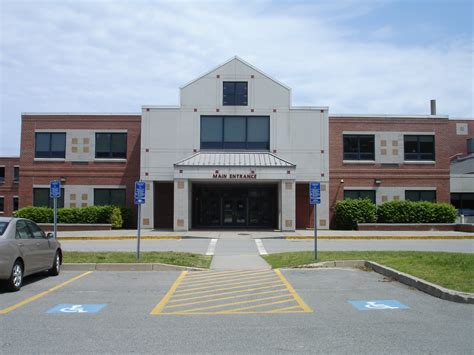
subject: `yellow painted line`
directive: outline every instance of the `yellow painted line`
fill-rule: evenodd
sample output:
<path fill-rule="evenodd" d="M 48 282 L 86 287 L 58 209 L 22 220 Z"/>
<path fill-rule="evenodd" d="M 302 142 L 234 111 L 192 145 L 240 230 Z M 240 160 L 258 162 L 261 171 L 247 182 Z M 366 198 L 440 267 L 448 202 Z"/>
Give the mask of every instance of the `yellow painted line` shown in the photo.
<path fill-rule="evenodd" d="M 289 311 L 300 308 L 300 306 L 298 305 L 294 306 L 287 307 L 274 309 L 267 311 L 264 312 L 266 313 L 280 313 Z M 291 313 L 295 313 L 293 312 L 288 312 Z M 303 312 L 305 311 L 300 311 Z"/>
<path fill-rule="evenodd" d="M 222 276 L 210 277 L 202 278 L 197 280 L 195 279 L 187 280 L 190 278 L 185 278 L 187 279 L 183 281 L 182 285 L 192 285 L 204 283 L 204 282 L 217 280 L 224 279 L 226 280 L 231 279 L 241 279 L 242 277 L 258 275 L 266 274 L 270 274 L 273 272 L 270 270 L 266 270 L 264 271 L 256 272 L 254 271 L 243 274 L 221 275 Z"/>
<path fill-rule="evenodd" d="M 150 314 L 154 315 L 158 314 L 162 311 L 166 304 L 173 294 L 178 287 L 183 278 L 187 275 L 187 271 L 183 271 L 174 283 L 168 292 L 165 296 L 155 307 Z"/>
<path fill-rule="evenodd" d="M 288 299 L 290 300 L 285 300 L 268 303 L 245 307 L 235 309 L 216 312 L 213 314 L 233 314 L 237 311 L 240 311 L 249 309 L 253 309 L 261 307 L 284 303 L 293 302 L 296 300 L 292 299 Z M 267 311 L 260 311 L 262 312 L 257 312 L 259 313 L 263 313 Z"/>
<path fill-rule="evenodd" d="M 267 275 L 250 275 L 250 277 L 229 278 L 223 279 L 219 279 L 216 281 L 211 281 L 199 283 L 195 283 L 189 284 L 185 283 L 181 284 L 181 288 L 188 290 L 192 289 L 188 287 L 211 285 L 223 286 L 221 285 L 225 284 L 232 283 L 235 281 L 243 280 L 248 281 L 246 280 L 264 279 L 270 277 L 274 277 L 274 273 L 268 272 Z"/>
<path fill-rule="evenodd" d="M 246 288 L 241 290 L 225 292 L 214 294 L 192 297 L 184 298 L 180 298 L 175 295 L 176 296 L 167 303 L 174 303 L 182 301 L 186 301 L 196 299 L 206 298 L 212 296 L 220 296 L 228 294 L 236 294 L 242 292 L 254 291 L 259 290 L 272 288 L 279 291 L 281 289 L 275 289 L 276 286 L 272 285 L 270 286 L 266 286 L 248 289 Z M 287 290 L 285 286 L 285 288 L 281 290 Z"/>
<path fill-rule="evenodd" d="M 257 279 L 253 279 L 249 281 L 235 282 L 231 283 L 227 282 L 223 284 L 216 286 L 219 287 L 227 285 L 232 285 L 253 284 L 258 285 L 259 283 L 257 282 L 261 281 L 265 281 L 269 280 L 274 279 L 274 275 L 270 275 L 267 277 L 265 277 Z M 181 294 L 183 292 L 193 291 L 200 290 L 213 289 L 214 286 L 206 286 L 204 287 L 187 288 L 185 286 L 181 291 L 181 289 L 176 291 L 177 294 Z"/>
<path fill-rule="evenodd" d="M 275 293 L 284 291 L 288 291 L 285 289 L 280 289 L 278 290 L 274 290 L 262 292 L 246 294 L 242 295 L 235 296 L 231 296 L 219 298 L 213 298 L 194 302 L 182 303 L 170 306 L 167 306 L 166 309 L 173 308 L 175 308 L 185 306 L 196 304 L 208 303 L 211 302 L 238 298 L 247 297 L 266 294 Z M 215 296 L 214 294 L 211 296 Z"/>
<path fill-rule="evenodd" d="M 216 308 L 220 308 L 237 305 L 241 304 L 245 304 L 259 302 L 268 300 L 281 298 L 286 297 L 291 297 L 291 295 L 285 294 L 281 295 L 263 298 L 236 302 L 217 305 L 215 305 L 204 307 L 195 308 L 186 310 L 181 312 L 185 313 L 189 313 L 194 311 L 198 311 L 211 309 Z M 267 303 L 263 303 L 258 305 L 259 306 L 263 306 L 267 305 Z M 290 298 L 287 302 L 291 301 L 295 301 L 294 299 Z M 215 313 L 221 313 L 219 312 L 221 311 L 217 312 Z"/>
<path fill-rule="evenodd" d="M 279 269 L 274 269 L 275 272 L 279 277 L 283 283 L 284 283 L 288 290 L 293 296 L 302 309 L 306 312 L 313 312 L 313 311 L 301 298 L 291 285 L 283 275 Z"/>
<path fill-rule="evenodd" d="M 222 271 L 220 272 L 208 271 L 194 275 L 190 275 L 185 279 L 190 280 L 199 280 L 218 277 L 224 277 L 229 275 L 230 273 L 232 276 L 236 275 L 253 274 L 251 273 L 261 272 L 261 270 L 242 270 L 240 271 Z M 268 269 L 263 271 L 268 272 Z"/>
<path fill-rule="evenodd" d="M 436 239 L 445 240 L 468 239 L 474 239 L 474 235 L 470 236 L 452 236 L 454 237 L 446 236 L 365 236 L 343 237 L 319 237 L 318 235 L 318 240 L 427 240 Z M 314 237 L 307 237 L 289 236 L 284 238 L 287 240 L 314 240 Z"/>
<path fill-rule="evenodd" d="M 135 236 L 89 236 L 85 237 L 58 237 L 57 239 L 64 241 L 71 240 L 77 241 L 78 240 L 135 240 L 138 238 Z M 183 237 L 171 236 L 140 236 L 141 240 L 181 240 L 182 238 Z"/>
<path fill-rule="evenodd" d="M 83 277 L 92 273 L 92 271 L 87 271 L 64 282 L 45 291 L 28 298 L 18 303 L 6 308 L 0 310 L 0 314 L 6 314 L 21 307 L 34 301 L 44 296 L 65 286 Z"/>
<path fill-rule="evenodd" d="M 179 296 L 188 295 L 194 295 L 198 294 L 209 293 L 215 291 L 227 291 L 227 290 L 243 288 L 247 287 L 246 285 L 243 285 L 239 286 L 226 288 L 222 288 L 213 290 L 209 290 L 197 292 L 181 293 L 180 292 Z M 269 282 L 261 283 L 260 284 L 260 285 L 271 284 L 281 284 L 280 280 L 277 280 Z"/>

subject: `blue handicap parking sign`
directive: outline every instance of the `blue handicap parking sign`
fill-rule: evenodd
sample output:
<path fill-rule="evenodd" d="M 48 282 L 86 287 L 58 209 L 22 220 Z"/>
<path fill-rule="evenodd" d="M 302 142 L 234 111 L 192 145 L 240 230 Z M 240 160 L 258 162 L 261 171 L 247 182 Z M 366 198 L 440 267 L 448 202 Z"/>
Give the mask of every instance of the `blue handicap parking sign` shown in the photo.
<path fill-rule="evenodd" d="M 141 181 L 136 181 L 135 184 L 135 191 L 134 196 L 135 204 L 144 204 L 145 202 L 145 193 L 146 187 L 145 182 Z"/>
<path fill-rule="evenodd" d="M 61 188 L 60 181 L 56 180 L 52 180 L 51 182 L 50 180 L 50 198 L 57 198 L 61 197 Z"/>
<path fill-rule="evenodd" d="M 47 313 L 97 313 L 103 309 L 106 305 L 107 304 L 59 304 L 47 311 Z"/>
<path fill-rule="evenodd" d="M 349 301 L 356 309 L 361 310 L 384 310 L 405 309 L 409 309 L 409 307 L 403 304 L 396 300 L 375 300 L 371 301 Z"/>
<path fill-rule="evenodd" d="M 310 182 L 310 204 L 312 205 L 319 204 L 321 203 L 320 196 L 320 182 Z"/>

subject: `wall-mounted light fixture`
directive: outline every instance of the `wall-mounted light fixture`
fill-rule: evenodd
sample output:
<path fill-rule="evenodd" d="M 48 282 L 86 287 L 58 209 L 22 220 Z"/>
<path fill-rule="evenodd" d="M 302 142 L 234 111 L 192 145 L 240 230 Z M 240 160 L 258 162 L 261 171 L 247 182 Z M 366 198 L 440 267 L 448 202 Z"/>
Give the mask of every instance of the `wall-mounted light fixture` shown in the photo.
<path fill-rule="evenodd" d="M 67 182 L 66 181 L 66 177 L 61 176 L 60 178 L 60 182 L 63 183 Z"/>
<path fill-rule="evenodd" d="M 344 179 L 340 179 L 340 183 L 343 184 L 344 183 Z"/>
<path fill-rule="evenodd" d="M 376 178 L 375 177 L 374 182 L 376 185 L 380 185 L 382 181 L 380 178 Z"/>

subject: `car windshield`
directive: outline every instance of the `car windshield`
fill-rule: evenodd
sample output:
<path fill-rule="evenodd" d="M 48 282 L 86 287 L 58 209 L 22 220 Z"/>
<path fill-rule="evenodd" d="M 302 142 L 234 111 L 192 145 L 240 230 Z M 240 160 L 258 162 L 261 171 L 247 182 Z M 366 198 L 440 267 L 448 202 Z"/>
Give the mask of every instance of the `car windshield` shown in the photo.
<path fill-rule="evenodd" d="M 8 222 L 6 222 L 0 221 L 0 236 L 3 235 L 8 225 Z"/>

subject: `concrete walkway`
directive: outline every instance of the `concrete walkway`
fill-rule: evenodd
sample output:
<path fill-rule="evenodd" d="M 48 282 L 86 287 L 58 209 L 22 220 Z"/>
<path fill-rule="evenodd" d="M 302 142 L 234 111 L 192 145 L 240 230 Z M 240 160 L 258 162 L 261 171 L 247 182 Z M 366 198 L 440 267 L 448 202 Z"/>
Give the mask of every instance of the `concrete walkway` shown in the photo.
<path fill-rule="evenodd" d="M 244 236 L 234 233 L 234 235 L 228 234 L 218 240 L 211 266 L 211 270 L 234 270 L 271 269 L 264 259 L 259 256 L 255 241 L 251 235 Z"/>

